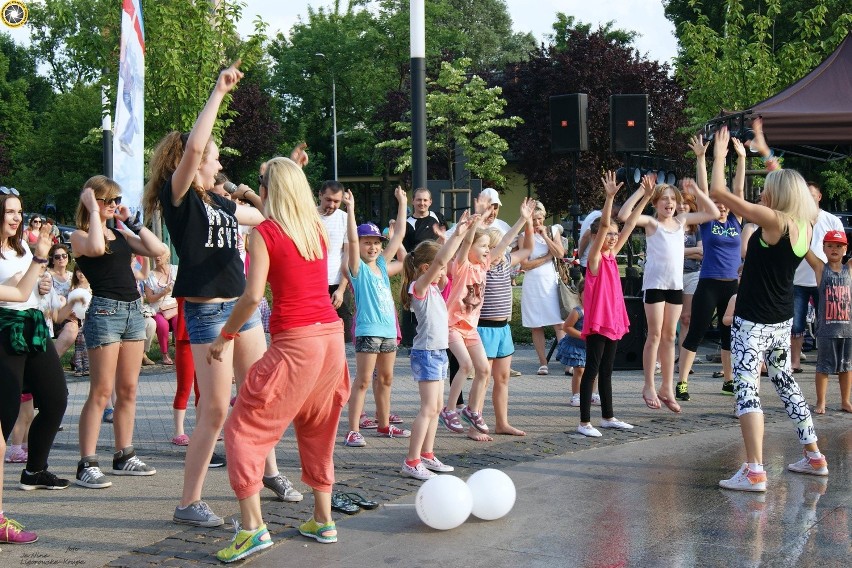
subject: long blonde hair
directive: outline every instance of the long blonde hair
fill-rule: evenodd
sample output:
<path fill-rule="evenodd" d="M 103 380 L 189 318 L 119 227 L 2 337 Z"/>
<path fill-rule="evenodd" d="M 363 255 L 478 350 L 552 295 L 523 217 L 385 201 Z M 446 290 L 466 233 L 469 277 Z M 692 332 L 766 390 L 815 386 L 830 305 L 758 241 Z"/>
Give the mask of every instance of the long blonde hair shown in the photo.
<path fill-rule="evenodd" d="M 263 184 L 267 191 L 265 210 L 267 217 L 277 223 L 293 242 L 302 257 L 309 261 L 323 259 L 323 245 L 328 246 L 328 235 L 318 213 L 309 184 L 301 167 L 288 158 L 278 157 L 269 161 L 263 178 Z"/>
<path fill-rule="evenodd" d="M 763 197 L 765 205 L 774 210 L 781 220 L 786 217 L 795 221 L 806 221 L 812 224 L 816 221 L 819 211 L 818 207 L 807 186 L 806 182 L 799 172 L 791 169 L 780 169 L 768 173 L 763 190 Z"/>
<path fill-rule="evenodd" d="M 121 195 L 121 188 L 116 181 L 103 175 L 96 175 L 87 180 L 83 186 L 84 189 L 88 187 L 93 190 L 96 199 L 109 199 L 117 197 Z M 79 202 L 76 210 L 75 219 L 76 227 L 81 230 L 88 232 L 90 228 L 90 212 L 86 206 L 82 202 Z M 105 253 L 110 254 L 111 252 L 108 239 L 104 233 L 105 247 Z"/>

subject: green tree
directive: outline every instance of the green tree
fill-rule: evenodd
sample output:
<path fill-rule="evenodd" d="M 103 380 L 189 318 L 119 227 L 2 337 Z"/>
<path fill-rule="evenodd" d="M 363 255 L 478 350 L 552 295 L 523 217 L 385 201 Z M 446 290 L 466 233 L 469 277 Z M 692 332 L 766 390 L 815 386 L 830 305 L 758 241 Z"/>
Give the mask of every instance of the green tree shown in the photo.
<path fill-rule="evenodd" d="M 576 20 L 574 16 L 570 16 L 561 12 L 557 12 L 555 21 L 552 25 L 554 32 L 548 36 L 554 47 L 559 50 L 565 50 L 569 48 L 569 43 L 575 32 L 579 32 L 579 37 L 586 37 L 594 31 L 591 24 Z M 613 28 L 615 21 L 610 21 L 600 26 L 598 31 L 607 39 L 623 47 L 631 47 L 639 34 L 635 31 Z"/>
<path fill-rule="evenodd" d="M 27 98 L 28 82 L 22 78 L 10 79 L 10 60 L 4 52 L 0 49 L 0 132 L 3 136 L 0 140 L 0 163 L 4 163 L 5 175 L 10 175 L 14 170 L 14 165 L 26 152 L 31 139 L 33 126 L 32 118 Z M 3 185 L 10 185 L 15 182 L 11 181 Z"/>
<path fill-rule="evenodd" d="M 500 172 L 506 161 L 503 155 L 508 149 L 508 143 L 494 129 L 510 129 L 524 121 L 516 116 L 504 117 L 506 102 L 501 96 L 502 88 L 498 86 L 488 88 L 484 80 L 478 76 L 466 74 L 471 63 L 469 58 L 461 58 L 453 64 L 443 61 L 437 80 L 428 80 L 426 100 L 427 128 L 427 151 L 445 167 L 451 182 L 455 182 L 458 173 L 455 166 L 457 148 L 461 150 L 467 160 L 466 166 L 472 175 L 487 180 L 497 187 L 502 187 L 506 182 Z M 397 132 L 408 134 L 405 138 L 383 141 L 378 148 L 394 148 L 404 150 L 396 163 L 396 172 L 408 171 L 411 167 L 411 121 L 394 123 L 394 127 Z"/>

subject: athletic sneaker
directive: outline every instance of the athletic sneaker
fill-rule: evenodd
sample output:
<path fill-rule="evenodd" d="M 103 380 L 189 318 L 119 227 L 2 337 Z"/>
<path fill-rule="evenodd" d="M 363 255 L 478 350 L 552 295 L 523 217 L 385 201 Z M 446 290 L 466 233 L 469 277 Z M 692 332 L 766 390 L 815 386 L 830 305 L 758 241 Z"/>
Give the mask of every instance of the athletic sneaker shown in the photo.
<path fill-rule="evenodd" d="M 461 411 L 461 418 L 467 422 L 477 430 L 482 433 L 487 434 L 490 430 L 482 417 L 481 413 L 472 411 L 469 406 L 465 406 Z"/>
<path fill-rule="evenodd" d="M 403 422 L 402 417 L 398 415 L 393 413 L 389 413 L 389 423 L 392 424 L 400 424 Z"/>
<path fill-rule="evenodd" d="M 149 476 L 156 474 L 156 469 L 142 462 L 136 455 L 133 446 L 129 446 L 114 453 L 112 471 L 113 475 L 130 476 Z"/>
<path fill-rule="evenodd" d="M 591 404 L 596 406 L 600 406 L 601 405 L 601 401 L 599 393 L 595 392 L 593 392 L 591 399 Z"/>
<path fill-rule="evenodd" d="M 103 410 L 102 421 L 105 423 L 113 423 L 114 419 L 114 409 L 112 408 L 107 408 Z"/>
<path fill-rule="evenodd" d="M 581 394 L 577 393 L 572 395 L 570 403 L 570 406 L 575 407 L 579 407 L 580 405 L 580 395 Z"/>
<path fill-rule="evenodd" d="M 606 429 L 610 429 L 629 430 L 634 428 L 634 426 L 628 423 L 622 421 L 616 418 L 610 419 L 602 419 L 600 423 L 600 427 Z"/>
<path fill-rule="evenodd" d="M 240 560 L 254 553 L 272 546 L 273 544 L 265 523 L 253 531 L 245 530 L 241 530 L 238 523 L 234 520 L 235 537 L 227 548 L 217 551 L 216 558 L 225 563 L 229 563 Z"/>
<path fill-rule="evenodd" d="M 722 394 L 729 395 L 734 395 L 734 380 L 724 381 L 721 390 Z"/>
<path fill-rule="evenodd" d="M 5 455 L 4 459 L 6 463 L 26 463 L 28 459 L 28 450 L 19 446 L 8 446 Z"/>
<path fill-rule="evenodd" d="M 210 460 L 208 464 L 208 468 L 220 468 L 226 466 L 226 461 L 225 457 L 218 454 L 214 452 L 211 456 Z"/>
<path fill-rule="evenodd" d="M 335 524 L 333 521 L 325 524 L 319 524 L 312 518 L 300 526 L 299 529 L 300 534 L 307 537 L 313 538 L 321 543 L 333 543 L 337 542 L 337 533 Z"/>
<path fill-rule="evenodd" d="M 24 490 L 44 489 L 53 490 L 61 490 L 66 489 L 69 485 L 69 481 L 66 479 L 59 478 L 51 472 L 45 469 L 39 472 L 31 473 L 26 470 L 22 470 L 19 487 Z"/>
<path fill-rule="evenodd" d="M 0 515 L 0 543 L 17 544 L 27 544 L 32 543 L 38 540 L 38 536 L 33 532 L 29 531 L 25 531 L 23 525 L 3 515 Z"/>
<path fill-rule="evenodd" d="M 279 473 L 278 475 L 270 477 L 263 476 L 263 485 L 274 492 L 281 501 L 290 502 L 299 502 L 303 500 L 303 495 L 295 489 L 292 483 L 287 477 Z"/>
<path fill-rule="evenodd" d="M 465 430 L 459 419 L 458 413 L 454 410 L 449 410 L 445 407 L 439 412 L 439 422 L 449 430 L 455 433 L 461 433 Z"/>
<path fill-rule="evenodd" d="M 420 458 L 421 462 L 426 469 L 436 472 L 445 473 L 454 471 L 454 467 L 445 464 L 440 461 L 437 457 L 429 458 L 421 455 Z"/>
<path fill-rule="evenodd" d="M 347 435 L 344 441 L 344 445 L 350 447 L 362 447 L 366 446 L 366 442 L 362 435 L 358 432 L 354 431 L 350 431 Z"/>
<path fill-rule="evenodd" d="M 367 417 L 368 416 L 364 413 L 360 415 L 359 424 L 360 429 L 375 429 L 378 427 L 378 423 L 375 419 Z"/>
<path fill-rule="evenodd" d="M 402 475 L 424 481 L 437 477 L 437 474 L 430 471 L 423 465 L 423 457 L 417 466 L 411 466 L 404 461 L 400 472 Z"/>
<path fill-rule="evenodd" d="M 577 427 L 577 431 L 585 436 L 590 437 L 600 437 L 603 435 L 599 431 L 590 424 L 585 425 L 581 424 Z"/>
<path fill-rule="evenodd" d="M 795 463 L 788 465 L 788 470 L 794 472 L 820 476 L 827 476 L 828 474 L 827 462 L 824 455 L 819 458 L 809 458 L 805 452 L 804 458 Z"/>
<path fill-rule="evenodd" d="M 688 392 L 688 384 L 684 382 L 676 382 L 675 395 L 676 399 L 683 401 L 690 401 L 690 396 Z"/>
<path fill-rule="evenodd" d="M 377 435 L 381 437 L 396 438 L 408 438 L 411 436 L 411 432 L 405 429 L 401 429 L 391 423 L 387 428 L 378 427 L 376 431 Z"/>
<path fill-rule="evenodd" d="M 100 469 L 98 463 L 95 459 L 89 459 L 85 458 L 78 463 L 78 465 L 75 482 L 79 486 L 98 489 L 110 487 L 113 483 L 107 479 Z"/>
<path fill-rule="evenodd" d="M 765 471 L 757 473 L 750 471 L 747 463 L 743 463 L 740 469 L 730 479 L 720 480 L 719 483 L 720 487 L 731 490 L 755 492 L 766 492 L 766 483 L 767 479 Z"/>
<path fill-rule="evenodd" d="M 183 524 L 201 527 L 216 527 L 224 524 L 224 520 L 215 514 L 204 501 L 199 500 L 183 508 L 176 507 L 173 517 L 173 522 Z"/>

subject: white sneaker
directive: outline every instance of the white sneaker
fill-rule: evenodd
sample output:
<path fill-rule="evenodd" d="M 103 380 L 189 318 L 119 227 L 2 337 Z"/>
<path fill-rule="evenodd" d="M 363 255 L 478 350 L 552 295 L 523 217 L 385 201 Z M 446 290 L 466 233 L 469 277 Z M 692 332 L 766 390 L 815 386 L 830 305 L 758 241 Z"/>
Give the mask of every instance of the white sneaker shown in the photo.
<path fill-rule="evenodd" d="M 733 490 L 755 492 L 762 492 L 766 491 L 766 472 L 756 473 L 749 471 L 747 463 L 743 463 L 740 469 L 730 479 L 720 480 L 719 485 L 723 488 Z"/>
<path fill-rule="evenodd" d="M 590 424 L 581 424 L 577 427 L 577 431 L 585 436 L 590 437 L 600 437 L 603 435 L 599 431 Z"/>
<path fill-rule="evenodd" d="M 402 475 L 425 481 L 437 476 L 437 474 L 426 469 L 423 464 L 421 458 L 421 462 L 415 467 L 413 467 L 404 462 L 400 471 Z"/>
<path fill-rule="evenodd" d="M 629 430 L 634 428 L 634 426 L 628 423 L 622 421 L 616 418 L 610 419 L 602 419 L 600 423 L 600 427 L 605 429 L 609 428 L 610 429 Z"/>
<path fill-rule="evenodd" d="M 595 392 L 592 394 L 591 403 L 593 405 L 599 406 L 601 405 L 601 401 L 599 393 Z"/>
<path fill-rule="evenodd" d="M 828 474 L 827 462 L 824 455 L 820 458 L 809 458 L 806 453 L 802 459 L 795 463 L 788 465 L 788 470 L 794 472 L 820 476 L 827 476 Z"/>
<path fill-rule="evenodd" d="M 436 457 L 430 459 L 425 457 L 421 455 L 420 459 L 422 464 L 425 468 L 434 472 L 446 473 L 454 471 L 454 467 L 447 465 L 442 462 Z"/>
<path fill-rule="evenodd" d="M 658 360 L 655 365 L 655 373 L 657 374 L 661 373 L 661 364 Z"/>
<path fill-rule="evenodd" d="M 570 406 L 575 407 L 579 407 L 580 405 L 580 395 L 581 394 L 577 393 L 572 395 L 570 403 Z"/>

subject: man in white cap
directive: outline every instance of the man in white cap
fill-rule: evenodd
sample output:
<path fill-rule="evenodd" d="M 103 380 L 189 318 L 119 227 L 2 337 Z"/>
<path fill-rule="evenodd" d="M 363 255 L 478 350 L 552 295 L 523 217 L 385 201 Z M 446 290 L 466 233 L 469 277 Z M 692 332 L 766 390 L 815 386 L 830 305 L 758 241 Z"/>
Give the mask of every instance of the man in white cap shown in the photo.
<path fill-rule="evenodd" d="M 483 219 L 479 227 L 483 229 L 494 228 L 500 231 L 504 235 L 512 228 L 509 224 L 497 218 L 499 213 L 499 209 L 502 204 L 498 192 L 493 188 L 484 188 L 474 200 L 474 212 L 478 214 L 482 215 Z M 447 231 L 445 238 L 449 239 L 454 232 L 455 226 Z"/>

